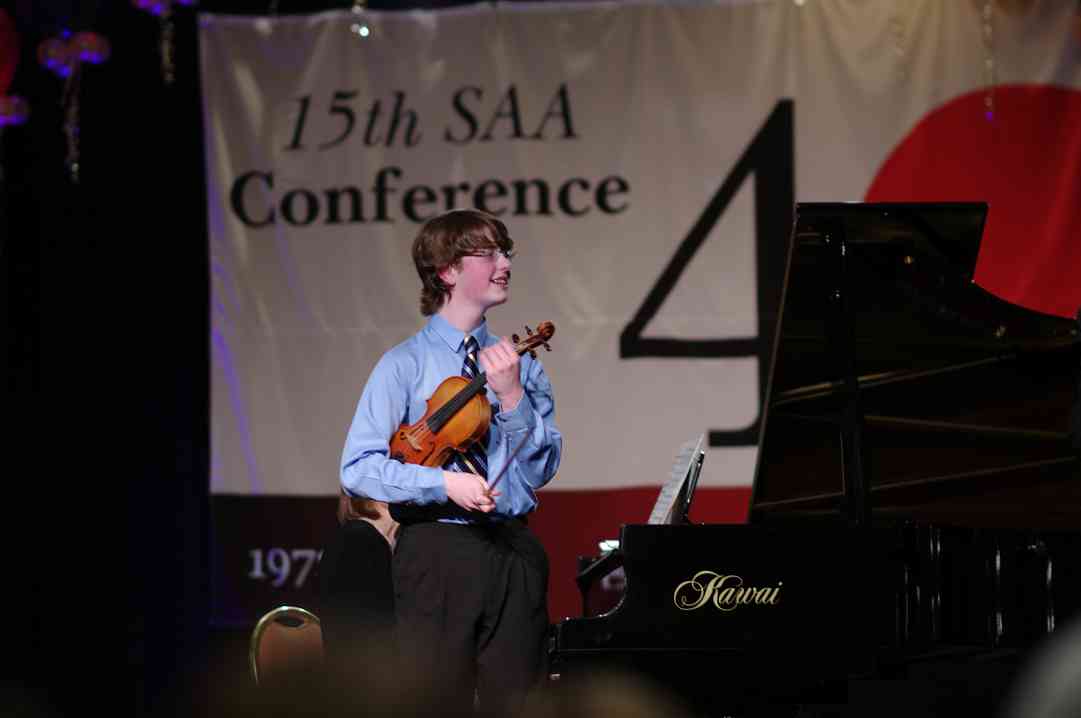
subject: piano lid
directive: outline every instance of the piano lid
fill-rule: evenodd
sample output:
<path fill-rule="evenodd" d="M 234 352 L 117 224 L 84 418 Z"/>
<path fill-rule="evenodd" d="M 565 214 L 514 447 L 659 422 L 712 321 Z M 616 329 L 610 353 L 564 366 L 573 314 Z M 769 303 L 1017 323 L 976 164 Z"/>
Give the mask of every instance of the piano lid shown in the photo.
<path fill-rule="evenodd" d="M 1069 434 L 1069 416 L 1081 369 L 1077 326 L 1073 321 L 1039 314 L 998 299 L 971 282 L 988 207 L 982 203 L 906 204 L 815 203 L 797 204 L 763 414 L 751 508 L 752 522 L 788 514 L 841 516 L 860 524 L 883 516 L 933 520 L 966 525 L 1081 527 L 1081 474 Z"/>

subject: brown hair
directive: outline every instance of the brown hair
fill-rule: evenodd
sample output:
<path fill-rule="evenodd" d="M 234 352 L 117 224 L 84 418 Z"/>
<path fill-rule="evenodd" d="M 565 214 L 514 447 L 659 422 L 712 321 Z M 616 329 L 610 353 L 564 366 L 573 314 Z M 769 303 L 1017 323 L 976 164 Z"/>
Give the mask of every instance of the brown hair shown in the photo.
<path fill-rule="evenodd" d="M 377 519 L 381 515 L 372 500 L 360 497 L 350 497 L 344 490 L 340 490 L 337 512 L 337 517 L 339 524 L 344 524 L 348 521 L 363 519 Z"/>
<path fill-rule="evenodd" d="M 425 317 L 434 314 L 443 306 L 451 290 L 438 276 L 441 271 L 458 263 L 463 256 L 480 250 L 493 249 L 509 252 L 513 249 L 513 242 L 504 224 L 497 218 L 483 211 L 472 209 L 450 210 L 429 220 L 423 225 L 413 244 L 412 253 L 414 262 L 422 284 L 420 303 L 421 312 Z"/>

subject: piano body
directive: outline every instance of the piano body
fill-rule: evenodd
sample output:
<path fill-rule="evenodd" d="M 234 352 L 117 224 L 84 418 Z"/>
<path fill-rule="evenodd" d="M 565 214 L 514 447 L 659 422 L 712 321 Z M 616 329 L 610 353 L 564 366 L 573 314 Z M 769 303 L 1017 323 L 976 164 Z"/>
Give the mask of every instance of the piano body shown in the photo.
<path fill-rule="evenodd" d="M 1081 375 L 1081 353 L 1076 322 L 1031 312 L 990 295 L 971 282 L 987 208 L 982 204 L 797 204 L 771 358 L 748 525 L 624 525 L 618 549 L 585 566 L 579 578 L 583 593 L 596 578 L 622 565 L 626 583 L 619 604 L 604 614 L 565 620 L 555 627 L 552 674 L 566 683 L 611 668 L 644 676 L 667 688 L 701 713 L 753 715 L 769 706 L 851 704 L 878 690 L 896 704 L 917 705 L 919 687 L 963 692 L 958 701 L 991 709 L 1030 648 L 1073 617 L 1081 621 L 1081 460 L 1068 426 Z"/>

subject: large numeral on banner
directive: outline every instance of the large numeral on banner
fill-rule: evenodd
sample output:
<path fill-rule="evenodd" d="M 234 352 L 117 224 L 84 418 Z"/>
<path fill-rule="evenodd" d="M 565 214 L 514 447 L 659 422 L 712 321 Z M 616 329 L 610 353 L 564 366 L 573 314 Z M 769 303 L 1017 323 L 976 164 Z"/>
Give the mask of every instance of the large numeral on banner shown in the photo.
<path fill-rule="evenodd" d="M 764 398 L 773 338 L 773 324 L 778 313 L 786 243 L 791 227 L 794 198 L 794 144 L 793 101 L 786 99 L 778 103 L 684 239 L 630 322 L 623 329 L 620 339 L 620 358 L 651 357 L 712 358 L 754 356 L 758 357 L 760 405 Z M 752 172 L 754 176 L 755 228 L 757 274 L 758 336 L 707 340 L 687 340 L 664 337 L 643 337 L 642 332 L 661 307 L 695 254 L 725 211 L 739 188 Z M 710 446 L 755 445 L 760 415 L 748 427 L 734 431 L 710 430 L 709 437 Z"/>

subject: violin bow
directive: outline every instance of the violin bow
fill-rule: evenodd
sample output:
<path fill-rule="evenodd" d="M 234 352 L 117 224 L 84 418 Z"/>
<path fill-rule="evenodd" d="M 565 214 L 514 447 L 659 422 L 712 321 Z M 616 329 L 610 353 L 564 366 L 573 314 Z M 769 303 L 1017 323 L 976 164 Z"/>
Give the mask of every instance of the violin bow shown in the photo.
<path fill-rule="evenodd" d="M 529 435 L 529 431 L 525 431 L 522 438 L 509 456 L 506 462 L 502 468 L 491 482 L 489 482 L 489 490 L 494 489 L 502 478 L 513 461 L 515 457 L 526 441 Z"/>

